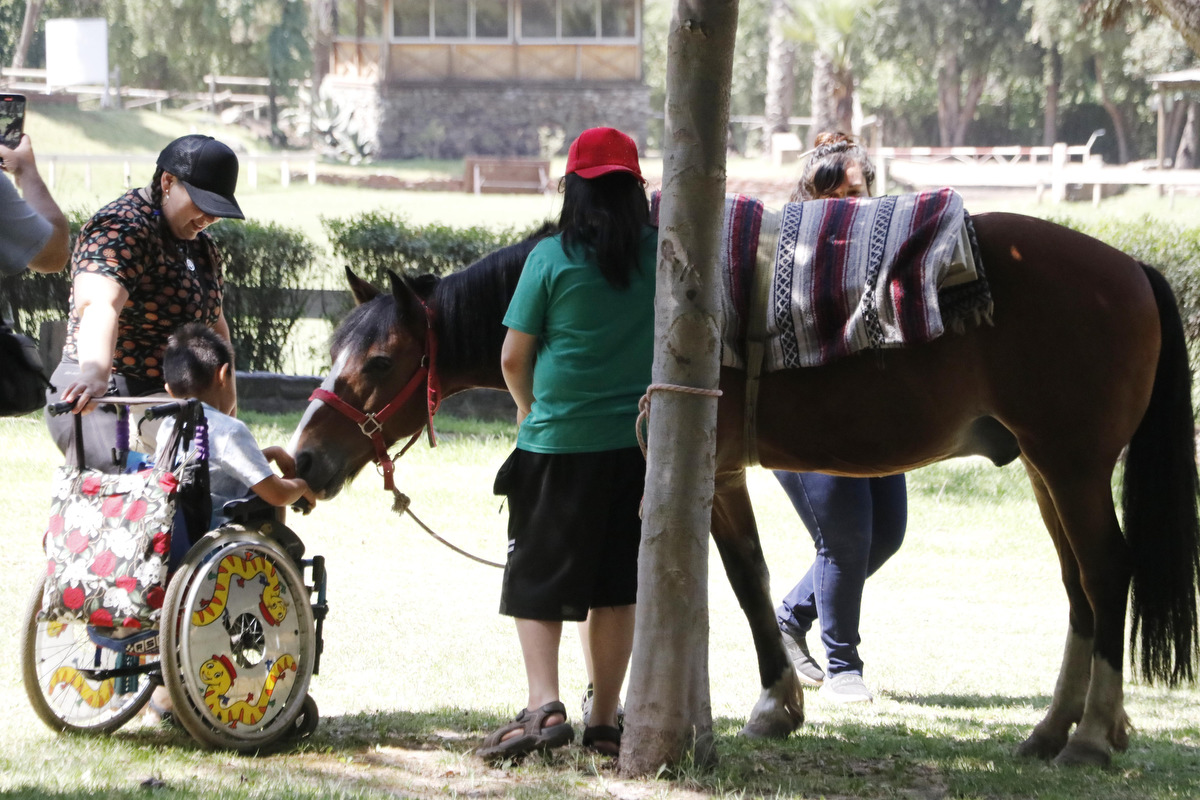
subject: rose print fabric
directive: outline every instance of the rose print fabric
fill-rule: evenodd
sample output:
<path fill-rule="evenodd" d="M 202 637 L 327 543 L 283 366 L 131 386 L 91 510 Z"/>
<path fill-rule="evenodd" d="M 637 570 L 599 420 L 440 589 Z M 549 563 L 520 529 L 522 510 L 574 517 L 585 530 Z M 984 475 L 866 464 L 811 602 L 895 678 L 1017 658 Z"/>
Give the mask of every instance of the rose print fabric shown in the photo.
<path fill-rule="evenodd" d="M 63 466 L 58 468 L 53 485 L 50 519 L 44 538 L 48 577 L 43 603 L 43 619 L 81 622 L 100 627 L 123 626 L 133 628 L 157 625 L 164 597 L 178 482 L 173 473 L 150 469 L 131 474 L 106 474 L 91 469 Z"/>

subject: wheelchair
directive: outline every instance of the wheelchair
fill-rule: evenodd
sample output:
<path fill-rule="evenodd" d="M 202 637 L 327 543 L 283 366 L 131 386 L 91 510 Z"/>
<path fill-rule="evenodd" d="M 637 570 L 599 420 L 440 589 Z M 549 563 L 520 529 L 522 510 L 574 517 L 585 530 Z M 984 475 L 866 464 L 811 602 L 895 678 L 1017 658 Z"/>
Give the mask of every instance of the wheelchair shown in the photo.
<path fill-rule="evenodd" d="M 279 511 L 254 496 L 226 504 L 224 511 L 232 521 L 195 539 L 172 571 L 164 598 L 159 626 L 116 639 L 113 629 L 43 619 L 42 608 L 46 577 L 39 579 L 26 607 L 20 655 L 26 693 L 38 717 L 51 728 L 61 732 L 108 733 L 119 728 L 143 710 L 157 685 L 167 686 L 175 719 L 201 746 L 247 753 L 273 751 L 309 736 L 316 730 L 320 713 L 309 691 L 311 678 L 319 672 L 323 622 L 327 612 L 324 557 L 303 558 L 304 547 L 298 536 L 283 524 Z M 204 414 L 198 401 L 182 401 L 153 406 L 142 419 L 174 415 L 190 436 L 204 437 Z M 118 443 L 113 459 L 120 465 L 128 460 L 128 406 L 146 399 L 114 398 L 104 401 L 118 406 Z M 202 472 L 201 486 L 207 495 L 206 441 L 188 479 Z M 70 404 L 55 404 L 48 413 L 69 411 Z M 182 507 L 173 527 L 173 537 L 180 534 Z M 208 519 L 208 507 L 190 517 Z"/>

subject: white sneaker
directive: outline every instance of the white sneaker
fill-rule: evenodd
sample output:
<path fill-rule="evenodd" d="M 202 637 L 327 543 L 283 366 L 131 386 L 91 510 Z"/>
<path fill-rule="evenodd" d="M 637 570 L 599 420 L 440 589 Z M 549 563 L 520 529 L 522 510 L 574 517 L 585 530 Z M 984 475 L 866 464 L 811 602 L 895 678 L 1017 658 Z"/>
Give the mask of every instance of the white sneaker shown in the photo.
<path fill-rule="evenodd" d="M 820 695 L 825 701 L 842 704 L 865 702 L 873 702 L 873 696 L 867 687 L 861 675 L 854 673 L 842 673 L 835 675 L 827 676 L 819 690 Z"/>

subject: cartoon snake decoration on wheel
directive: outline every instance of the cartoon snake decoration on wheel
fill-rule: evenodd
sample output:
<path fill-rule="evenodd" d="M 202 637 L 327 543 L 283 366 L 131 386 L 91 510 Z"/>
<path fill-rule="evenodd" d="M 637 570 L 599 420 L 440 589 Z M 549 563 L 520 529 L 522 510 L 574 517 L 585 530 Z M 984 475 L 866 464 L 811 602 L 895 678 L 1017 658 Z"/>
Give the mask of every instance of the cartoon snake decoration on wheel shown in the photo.
<path fill-rule="evenodd" d="M 96 688 L 91 685 L 80 671 L 70 666 L 63 666 L 54 671 L 50 681 L 48 694 L 52 695 L 59 686 L 68 686 L 75 689 L 84 703 L 93 708 L 98 709 L 106 705 L 114 695 L 114 681 L 110 679 L 103 682 Z"/>
<path fill-rule="evenodd" d="M 271 697 L 279 681 L 288 670 L 295 672 L 298 666 L 291 655 L 283 654 L 271 665 L 257 702 L 253 698 L 253 694 L 247 694 L 246 699 L 229 702 L 227 695 L 237 674 L 236 669 L 226 656 L 215 655 L 201 666 L 198 676 L 207 687 L 204 696 L 204 704 L 221 723 L 233 728 L 240 722 L 250 725 L 258 723 L 264 716 L 271 703 Z"/>
<path fill-rule="evenodd" d="M 288 608 L 280 593 L 280 582 L 274 565 L 264 556 L 255 556 L 251 551 L 247 551 L 244 558 L 235 554 L 225 556 L 217 567 L 213 598 L 202 602 L 202 608 L 192 613 L 192 625 L 205 626 L 219 618 L 225 609 L 232 580 L 236 577 L 238 586 L 244 586 L 245 581 L 260 576 L 259 580 L 263 585 L 259 606 L 265 622 L 273 626 L 278 625 L 287 616 Z"/>

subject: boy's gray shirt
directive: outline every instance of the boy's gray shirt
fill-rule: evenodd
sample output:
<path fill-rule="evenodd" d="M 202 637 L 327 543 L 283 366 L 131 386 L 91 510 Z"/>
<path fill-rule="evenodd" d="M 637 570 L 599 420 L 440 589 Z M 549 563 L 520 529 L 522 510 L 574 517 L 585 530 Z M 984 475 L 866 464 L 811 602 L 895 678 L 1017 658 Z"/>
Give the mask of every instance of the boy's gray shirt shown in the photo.
<path fill-rule="evenodd" d="M 208 426 L 210 487 L 213 511 L 211 529 L 217 528 L 229 520 L 222 512 L 225 502 L 244 498 L 254 485 L 275 474 L 247 426 L 242 422 L 213 408 L 207 404 L 202 404 Z M 157 437 L 156 462 L 162 458 L 175 423 L 175 418 L 167 418 L 160 427 Z"/>

